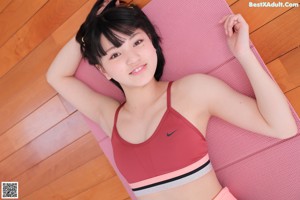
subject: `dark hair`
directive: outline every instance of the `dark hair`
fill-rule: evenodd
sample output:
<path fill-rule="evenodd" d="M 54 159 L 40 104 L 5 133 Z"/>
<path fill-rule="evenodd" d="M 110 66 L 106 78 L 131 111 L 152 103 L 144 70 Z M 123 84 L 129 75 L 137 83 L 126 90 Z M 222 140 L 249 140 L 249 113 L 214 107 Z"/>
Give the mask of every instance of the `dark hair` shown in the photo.
<path fill-rule="evenodd" d="M 152 41 L 153 46 L 156 50 L 158 59 L 157 66 L 154 76 L 156 80 L 160 79 L 163 73 L 164 63 L 165 65 L 165 60 L 160 43 L 161 40 L 154 27 L 148 18 L 143 12 L 140 8 L 134 5 L 128 5 L 122 4 L 118 6 L 115 6 L 116 0 L 112 0 L 106 7 L 99 15 L 97 13 L 99 9 L 103 4 L 104 0 L 98 0 L 93 7 L 90 12 L 85 21 L 81 26 L 77 33 L 76 38 L 77 42 L 79 42 L 83 58 L 88 60 L 89 64 L 96 66 L 100 64 L 101 66 L 100 60 L 102 56 L 107 55 L 100 43 L 100 37 L 102 34 L 116 47 L 120 47 L 124 43 L 114 32 L 119 32 L 125 34 L 129 36 L 133 34 L 136 29 L 139 28 L 143 30 L 149 37 Z M 120 84 L 116 80 L 110 79 L 116 85 L 123 91 Z"/>

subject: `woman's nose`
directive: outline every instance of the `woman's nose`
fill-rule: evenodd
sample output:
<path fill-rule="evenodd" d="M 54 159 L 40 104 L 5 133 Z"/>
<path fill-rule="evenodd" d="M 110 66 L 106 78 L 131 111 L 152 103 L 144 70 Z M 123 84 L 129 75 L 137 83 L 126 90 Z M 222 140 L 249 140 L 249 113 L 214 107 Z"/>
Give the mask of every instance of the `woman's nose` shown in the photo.
<path fill-rule="evenodd" d="M 138 52 L 136 52 L 133 50 L 131 51 L 130 51 L 126 53 L 127 57 L 127 64 L 129 65 L 133 65 L 139 62 L 140 58 L 140 54 L 139 56 Z"/>

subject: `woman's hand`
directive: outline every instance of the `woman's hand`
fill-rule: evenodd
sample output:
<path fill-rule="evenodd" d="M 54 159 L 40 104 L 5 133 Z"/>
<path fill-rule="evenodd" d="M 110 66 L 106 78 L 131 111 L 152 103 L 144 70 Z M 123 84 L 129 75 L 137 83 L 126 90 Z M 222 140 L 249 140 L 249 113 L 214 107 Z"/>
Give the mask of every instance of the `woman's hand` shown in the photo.
<path fill-rule="evenodd" d="M 227 35 L 227 40 L 229 48 L 235 57 L 238 58 L 244 55 L 249 52 L 250 48 L 249 43 L 249 27 L 245 20 L 244 19 L 240 14 L 232 14 L 230 15 L 225 16 L 218 22 L 220 23 L 224 23 L 225 34 Z"/>

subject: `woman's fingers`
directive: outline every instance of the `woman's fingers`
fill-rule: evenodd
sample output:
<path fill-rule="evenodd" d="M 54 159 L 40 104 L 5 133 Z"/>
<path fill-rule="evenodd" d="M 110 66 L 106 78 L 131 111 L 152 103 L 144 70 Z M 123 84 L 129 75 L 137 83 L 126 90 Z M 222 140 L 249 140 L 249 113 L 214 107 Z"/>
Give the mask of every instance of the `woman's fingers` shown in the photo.
<path fill-rule="evenodd" d="M 224 25 L 224 28 L 225 34 L 229 36 L 231 32 L 230 27 L 229 29 L 230 21 L 231 17 L 232 19 L 232 15 L 226 15 L 228 16 L 224 16 L 219 22 L 220 23 L 224 23 L 223 27 Z"/>
<path fill-rule="evenodd" d="M 224 26 L 225 34 L 229 36 L 230 38 L 234 33 L 234 32 L 238 31 L 241 25 L 238 24 L 241 23 L 246 23 L 242 16 L 239 14 L 233 15 L 235 14 L 231 14 L 231 15 L 224 16 L 219 22 L 220 23 L 224 23 Z M 236 26 L 237 25 L 239 26 Z"/>
<path fill-rule="evenodd" d="M 227 42 L 230 49 L 232 53 L 236 56 L 240 55 L 243 51 L 244 53 L 246 49 L 249 49 L 249 27 L 247 23 L 244 19 L 240 14 L 233 14 L 225 16 L 219 21 L 219 23 L 223 23 L 225 34 L 226 32 L 227 38 Z"/>
<path fill-rule="evenodd" d="M 224 23 L 223 27 L 224 25 L 225 34 L 227 35 L 228 34 L 227 31 L 226 26 L 228 17 L 230 16 L 228 15 L 225 16 L 218 22 L 222 24 L 223 23 Z"/>
<path fill-rule="evenodd" d="M 232 15 L 228 15 L 225 21 L 224 26 L 225 32 L 227 36 L 229 36 L 231 32 L 230 31 L 230 30 L 229 26 L 230 20 L 232 17 Z"/>
<path fill-rule="evenodd" d="M 229 37 L 232 35 L 232 31 L 233 25 L 232 27 L 233 21 L 234 16 L 230 15 L 227 19 L 226 22 L 227 20 L 226 26 L 223 28 L 226 28 L 227 33 Z"/>
<path fill-rule="evenodd" d="M 219 22 L 219 23 L 223 23 L 226 19 L 228 15 L 224 16 Z"/>
<path fill-rule="evenodd" d="M 233 35 L 234 31 L 234 27 L 237 23 L 238 22 L 237 19 L 238 21 L 236 14 L 235 16 L 231 16 L 228 20 L 229 21 L 228 23 L 227 30 L 228 28 L 229 37 L 231 37 Z"/>

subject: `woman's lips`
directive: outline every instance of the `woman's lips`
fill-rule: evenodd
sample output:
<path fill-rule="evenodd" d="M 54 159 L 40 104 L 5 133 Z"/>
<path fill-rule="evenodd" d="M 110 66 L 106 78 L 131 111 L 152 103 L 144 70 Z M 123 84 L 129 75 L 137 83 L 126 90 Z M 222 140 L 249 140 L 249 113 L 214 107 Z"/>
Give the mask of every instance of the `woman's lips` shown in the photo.
<path fill-rule="evenodd" d="M 140 66 L 136 68 L 130 72 L 130 75 L 137 75 L 144 71 L 146 68 L 146 64 L 141 66 Z"/>

